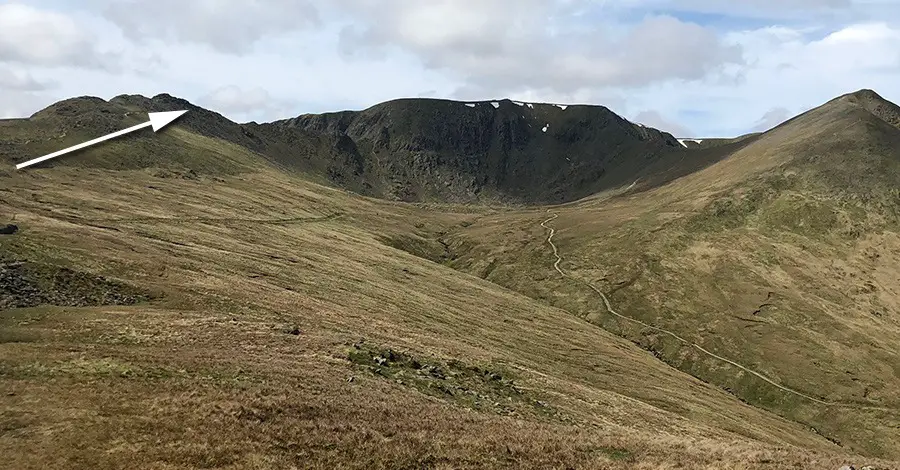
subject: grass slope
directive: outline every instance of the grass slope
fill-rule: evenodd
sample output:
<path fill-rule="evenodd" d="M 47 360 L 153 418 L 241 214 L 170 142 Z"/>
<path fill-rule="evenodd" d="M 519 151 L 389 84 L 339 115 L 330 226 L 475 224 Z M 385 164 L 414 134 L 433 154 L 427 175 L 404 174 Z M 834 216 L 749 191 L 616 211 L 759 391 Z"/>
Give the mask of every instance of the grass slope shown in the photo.
<path fill-rule="evenodd" d="M 900 131 L 877 110 L 892 109 L 890 103 L 860 104 L 873 95 L 866 91 L 843 96 L 757 137 L 724 158 L 668 184 L 622 195 L 606 194 L 551 209 L 560 216 L 551 223 L 564 260 L 561 265 L 577 282 L 560 277 L 552 268 L 554 258 L 540 222 L 548 217 L 545 209 L 481 219 L 471 227 L 443 236 L 460 251 L 454 266 L 556 306 L 635 342 L 679 369 L 728 390 L 745 401 L 811 427 L 848 449 L 897 458 L 900 447 L 900 355 L 890 346 L 900 339 L 900 294 L 896 287 L 900 257 L 900 192 Z M 608 296 L 617 312 L 678 334 L 686 342 L 608 313 L 597 293 L 583 283 L 590 283 Z M 819 401 L 781 390 L 745 370 L 704 353 L 688 343 L 694 343 Z"/>
<path fill-rule="evenodd" d="M 541 222 L 549 217 L 546 210 L 387 202 L 326 187 L 288 170 L 234 133 L 248 130 L 212 120 L 179 123 L 156 136 L 89 150 L 62 163 L 16 172 L 12 163 L 78 136 L 72 120 L 123 128 L 132 118 L 125 98 L 109 105 L 76 101 L 77 110 L 0 123 L 6 139 L 0 169 L 0 222 L 15 222 L 21 231 L 0 238 L 0 259 L 84 280 L 76 297 L 36 296 L 22 285 L 54 286 L 53 282 L 12 283 L 3 288 L 26 300 L 0 312 L 0 451 L 11 468 L 287 468 L 484 468 L 836 468 L 847 462 L 897 469 L 896 456 L 896 412 L 813 406 L 645 330 L 607 316 L 596 293 L 557 274 Z M 687 163 L 698 171 L 665 166 L 667 177 L 552 209 L 565 271 L 603 289 L 619 311 L 662 326 L 808 393 L 836 401 L 895 406 L 895 333 L 894 307 L 886 304 L 880 319 L 834 293 L 834 285 L 874 279 L 879 302 L 897 300 L 887 280 L 894 276 L 893 221 L 885 205 L 892 166 L 883 151 L 895 131 L 885 120 L 871 121 L 851 102 L 806 117 L 797 125 L 837 132 L 847 112 L 862 119 L 842 137 L 867 137 L 866 164 L 884 165 L 868 194 L 843 190 L 826 157 L 854 159 L 840 153 L 798 162 L 796 132 L 789 127 L 735 145 L 733 154 L 711 152 Z M 752 305 L 767 328 L 756 334 L 735 317 Z M 832 259 L 848 274 L 839 282 L 814 273 Z M 825 218 L 821 205 L 843 203 L 847 218 Z M 142 298 L 101 295 L 113 287 Z M 818 199 L 801 205 L 787 196 L 795 194 Z M 847 220 L 868 224 L 844 234 Z M 872 291 L 853 294 L 873 302 Z"/>
<path fill-rule="evenodd" d="M 0 451 L 11 468 L 282 468 L 293 465 L 313 468 L 492 467 L 670 468 L 677 465 L 707 468 L 836 467 L 848 461 L 861 461 L 807 428 L 752 406 L 668 366 L 634 345 L 555 307 L 387 245 L 383 239 L 476 226 L 478 220 L 510 216 L 508 210 L 442 210 L 361 198 L 266 167 L 220 177 L 164 178 L 154 168 L 119 170 L 71 166 L 20 172 L 3 167 L 0 214 L 21 226 L 19 234 L 0 238 L 4 258 L 58 266 L 155 292 L 155 300 L 134 305 L 72 306 L 45 304 L 0 312 L 0 424 Z M 193 154 L 233 147 L 189 132 L 177 143 Z M 256 153 L 232 154 L 237 165 L 253 167 Z M 104 158 L 104 149 L 81 156 L 88 161 Z M 180 138 L 177 126 L 167 138 Z M 542 248 L 527 256 L 544 257 Z"/>

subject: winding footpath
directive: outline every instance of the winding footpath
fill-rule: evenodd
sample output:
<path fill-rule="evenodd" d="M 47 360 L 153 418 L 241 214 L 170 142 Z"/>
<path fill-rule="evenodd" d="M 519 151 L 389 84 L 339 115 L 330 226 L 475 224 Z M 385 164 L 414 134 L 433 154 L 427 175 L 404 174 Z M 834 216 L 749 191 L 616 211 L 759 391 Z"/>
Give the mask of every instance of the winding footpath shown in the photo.
<path fill-rule="evenodd" d="M 563 277 L 582 283 L 599 295 L 602 300 L 607 311 L 617 317 L 667 335 L 683 343 L 696 349 L 709 356 L 734 366 L 774 386 L 783 391 L 806 399 L 819 404 L 829 406 L 887 411 L 896 411 L 892 408 L 875 406 L 871 405 L 855 404 L 828 401 L 814 397 L 778 383 L 762 374 L 738 363 L 711 352 L 699 345 L 684 338 L 673 332 L 651 325 L 639 320 L 620 314 L 614 310 L 606 294 L 589 282 L 568 275 L 559 266 L 563 259 L 557 246 L 553 241 L 556 230 L 547 224 L 557 218 L 558 214 L 554 214 L 542 222 L 540 226 L 550 231 L 546 241 L 551 247 L 556 260 L 553 265 L 554 269 Z M 548 213 L 552 212 L 548 209 Z"/>

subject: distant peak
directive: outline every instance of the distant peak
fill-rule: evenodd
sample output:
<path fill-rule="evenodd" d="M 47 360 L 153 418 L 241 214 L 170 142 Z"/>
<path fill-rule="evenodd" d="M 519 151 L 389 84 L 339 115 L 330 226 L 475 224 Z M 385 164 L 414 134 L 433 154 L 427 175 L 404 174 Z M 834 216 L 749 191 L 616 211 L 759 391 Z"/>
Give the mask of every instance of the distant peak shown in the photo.
<path fill-rule="evenodd" d="M 108 111 L 112 107 L 107 101 L 101 98 L 93 96 L 80 96 L 62 100 L 50 105 L 43 109 L 35 113 L 30 117 L 33 119 L 39 119 L 51 116 L 76 116 L 88 112 L 104 110 Z"/>
<path fill-rule="evenodd" d="M 850 94 L 853 96 L 861 98 L 866 98 L 870 99 L 872 98 L 883 99 L 878 93 L 871 89 L 862 89 Z"/>
<path fill-rule="evenodd" d="M 840 96 L 838 99 L 853 102 L 881 102 L 886 101 L 885 99 L 872 89 L 860 89 L 860 90 Z"/>
<path fill-rule="evenodd" d="M 854 108 L 863 109 L 880 119 L 895 127 L 900 128 L 900 106 L 887 100 L 873 90 L 869 89 L 862 89 L 855 92 L 842 95 L 830 101 L 818 109 L 830 109 L 828 110 Z"/>
<path fill-rule="evenodd" d="M 62 100 L 50 106 L 59 106 L 75 104 L 83 104 L 102 105 L 108 102 L 102 98 L 94 96 L 79 96 Z"/>
<path fill-rule="evenodd" d="M 160 93 L 151 98 L 138 94 L 126 94 L 118 95 L 109 101 L 124 104 L 137 105 L 142 107 L 146 107 L 154 105 L 180 105 L 184 106 L 189 105 L 193 106 L 189 101 L 166 93 Z"/>
<path fill-rule="evenodd" d="M 174 96 L 167 93 L 158 94 L 151 99 L 154 103 L 167 104 L 190 105 L 188 106 L 197 107 L 185 99 Z"/>

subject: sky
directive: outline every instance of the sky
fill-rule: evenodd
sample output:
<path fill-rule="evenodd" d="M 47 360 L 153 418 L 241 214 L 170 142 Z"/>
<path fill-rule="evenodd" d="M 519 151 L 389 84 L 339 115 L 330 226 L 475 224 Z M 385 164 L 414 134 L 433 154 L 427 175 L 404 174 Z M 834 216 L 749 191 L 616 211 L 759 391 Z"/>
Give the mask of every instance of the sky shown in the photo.
<path fill-rule="evenodd" d="M 26 117 L 58 100 L 78 96 L 98 96 L 107 100 L 120 94 L 171 94 L 220 113 L 237 122 L 274 120 L 302 114 L 365 108 L 387 100 L 404 97 L 429 97 L 469 101 L 507 98 L 529 102 L 604 105 L 628 119 L 685 137 L 728 137 L 766 129 L 841 94 L 869 87 L 891 101 L 900 103 L 900 0 L 186 0 L 0 0 L 0 117 Z"/>

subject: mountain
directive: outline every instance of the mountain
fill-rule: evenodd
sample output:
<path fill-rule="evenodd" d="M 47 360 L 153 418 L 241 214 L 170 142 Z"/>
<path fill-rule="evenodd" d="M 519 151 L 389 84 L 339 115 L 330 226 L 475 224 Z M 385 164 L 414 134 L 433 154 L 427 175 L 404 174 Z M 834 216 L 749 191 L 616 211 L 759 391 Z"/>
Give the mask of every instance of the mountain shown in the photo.
<path fill-rule="evenodd" d="M 900 469 L 900 357 L 894 346 L 900 339 L 900 198 L 900 139 L 895 106 L 869 90 L 840 97 L 763 133 L 684 146 L 668 134 L 630 123 L 601 106 L 398 99 L 365 110 L 302 116 L 273 123 L 238 123 L 169 95 L 70 98 L 24 119 L 0 121 L 0 226 L 17 226 L 0 237 L 0 451 L 10 468 L 485 468 L 839 468 L 844 464 Z M 190 110 L 160 133 L 140 132 L 17 172 L 13 164 L 146 120 L 145 111 Z"/>
<path fill-rule="evenodd" d="M 853 93 L 844 95 L 836 99 L 836 101 L 844 101 L 861 107 L 891 125 L 900 128 L 900 106 L 888 101 L 872 90 L 868 89 L 864 89 Z"/>
<path fill-rule="evenodd" d="M 209 142 L 229 142 L 237 145 L 241 152 L 258 150 L 261 145 L 245 136 L 240 126 L 215 113 L 201 109 L 182 100 L 164 94 L 151 99 L 131 96 L 120 96 L 107 101 L 94 97 L 77 97 L 56 103 L 36 113 L 28 119 L 8 121 L 2 128 L 4 133 L 2 156 L 8 163 L 15 163 L 79 143 L 147 121 L 147 112 L 177 108 L 190 110 L 171 131 L 156 135 L 150 132 L 136 132 L 110 141 L 82 152 L 77 157 L 67 156 L 42 163 L 43 167 L 69 166 L 125 170 L 132 169 L 165 168 L 209 174 L 231 174 L 253 166 L 255 162 L 245 159 L 237 160 L 214 145 L 195 147 L 197 143 L 193 136 L 198 136 Z"/>
<path fill-rule="evenodd" d="M 32 126 L 34 133 L 61 139 L 43 139 L 48 145 L 38 145 L 31 138 L 27 153 L 33 154 L 137 123 L 142 113 L 186 108 L 189 112 L 178 123 L 178 127 L 200 136 L 233 144 L 262 156 L 268 162 L 315 177 L 319 181 L 370 196 L 407 201 L 501 201 L 509 203 L 558 202 L 573 200 L 608 188 L 630 184 L 642 169 L 680 159 L 683 148 L 671 135 L 630 122 L 601 106 L 569 106 L 502 101 L 470 103 L 428 99 L 403 99 L 380 104 L 365 110 L 303 116 L 278 122 L 238 124 L 184 100 L 163 94 L 152 98 L 124 95 L 105 101 L 90 96 L 63 101 L 37 113 L 21 126 Z M 169 161 L 134 159 L 115 162 L 104 157 L 80 159 L 78 164 L 138 167 L 176 164 L 194 171 L 237 171 L 238 162 L 220 163 L 214 158 L 187 158 L 179 148 L 185 146 L 170 139 L 163 142 L 148 135 L 132 136 L 106 149 L 117 155 L 125 145 L 154 146 L 157 155 L 162 145 L 173 147 L 165 152 Z M 53 164 L 69 164 L 67 159 Z"/>
<path fill-rule="evenodd" d="M 480 197 L 521 202 L 559 202 L 577 199 L 601 190 L 633 182 L 632 176 L 656 160 L 677 158 L 678 142 L 669 134 L 629 122 L 603 106 L 571 106 L 515 102 L 507 100 L 468 103 L 433 99 L 404 99 L 383 103 L 362 111 L 300 116 L 273 124 L 283 127 L 349 138 L 353 145 L 350 149 L 359 165 L 356 176 L 364 181 L 369 195 L 402 200 L 474 201 Z"/>
<path fill-rule="evenodd" d="M 845 447 L 884 454 L 900 448 L 900 353 L 887 346 L 900 340 L 900 293 L 896 286 L 900 263 L 900 130 L 896 125 L 897 106 L 867 89 L 836 98 L 720 154 L 708 155 L 674 178 L 636 186 L 622 196 L 603 194 L 552 209 L 555 249 L 548 255 L 546 242 L 527 230 L 513 230 L 550 215 L 530 211 L 517 217 L 490 217 L 441 238 L 457 253 L 453 266 L 566 310 L 640 345 L 676 368 L 727 389 L 745 401 L 810 426 Z M 558 265 L 567 276 L 554 273 L 552 262 L 557 251 L 562 258 Z M 688 162 L 706 150 L 697 148 L 685 157 Z"/>

